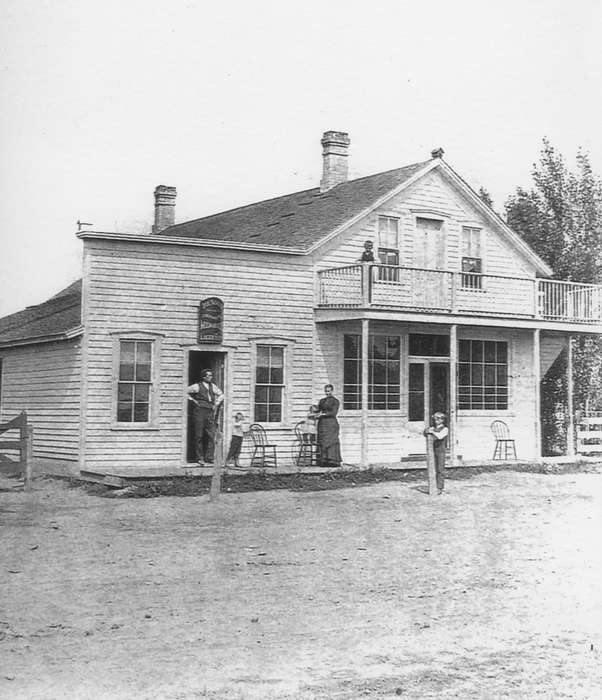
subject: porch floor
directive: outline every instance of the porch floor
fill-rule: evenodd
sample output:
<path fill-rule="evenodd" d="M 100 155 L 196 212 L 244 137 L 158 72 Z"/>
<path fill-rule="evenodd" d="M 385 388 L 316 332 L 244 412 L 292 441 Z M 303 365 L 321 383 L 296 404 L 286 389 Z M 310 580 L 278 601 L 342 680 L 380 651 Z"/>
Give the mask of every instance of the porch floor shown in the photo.
<path fill-rule="evenodd" d="M 193 464 L 186 464 L 179 468 L 167 468 L 163 469 L 139 467 L 127 469 L 85 470 L 79 474 L 79 478 L 88 481 L 100 482 L 110 485 L 120 486 L 122 481 L 149 480 L 196 476 L 209 477 L 213 474 L 213 467 L 200 467 Z M 584 463 L 600 463 L 600 457 L 570 456 L 561 456 L 557 457 L 546 457 L 534 460 L 466 460 L 457 465 L 448 465 L 446 469 L 459 469 L 473 467 L 501 467 L 547 465 L 556 465 Z M 222 469 L 222 474 L 235 475 L 244 475 L 256 473 L 277 474 L 292 474 L 299 473 L 316 476 L 341 471 L 352 472 L 362 470 L 361 465 L 354 463 L 343 463 L 339 469 L 333 468 L 309 467 L 299 468 L 289 462 L 281 465 L 276 468 L 270 467 L 263 469 L 246 467 Z M 426 469 L 426 462 L 421 460 L 384 463 L 371 463 L 369 469 L 385 469 L 399 471 Z"/>

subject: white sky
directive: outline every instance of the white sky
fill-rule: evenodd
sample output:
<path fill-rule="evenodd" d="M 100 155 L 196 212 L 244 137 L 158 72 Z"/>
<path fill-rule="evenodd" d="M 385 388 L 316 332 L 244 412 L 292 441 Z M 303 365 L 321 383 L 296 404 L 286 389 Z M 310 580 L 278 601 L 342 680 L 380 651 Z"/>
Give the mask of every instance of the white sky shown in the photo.
<path fill-rule="evenodd" d="M 318 186 L 321 170 L 320 134 L 328 128 L 350 132 L 350 177 L 366 175 L 428 158 L 432 148 L 442 144 L 448 161 L 474 186 L 484 185 L 492 194 L 498 211 L 517 185 L 527 186 L 544 135 L 571 160 L 580 145 L 589 150 L 595 170 L 602 173 L 602 51 L 601 47 L 602 5 L 598 0 L 405 1 L 401 0 L 346 1 L 202 2 L 198 0 L 4 0 L 0 5 L 0 316 L 42 301 L 81 275 L 81 242 L 74 236 L 76 219 L 93 223 L 95 230 L 139 232 L 152 224 L 153 188 L 160 183 L 178 187 L 176 220 L 183 221 L 266 198 Z"/>

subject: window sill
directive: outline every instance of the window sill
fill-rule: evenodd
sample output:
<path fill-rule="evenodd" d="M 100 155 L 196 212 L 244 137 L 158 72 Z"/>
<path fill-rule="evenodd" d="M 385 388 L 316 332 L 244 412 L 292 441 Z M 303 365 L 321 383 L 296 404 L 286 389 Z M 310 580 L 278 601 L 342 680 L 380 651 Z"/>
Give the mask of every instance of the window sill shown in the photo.
<path fill-rule="evenodd" d="M 153 432 L 153 431 L 157 432 L 161 429 L 157 425 L 153 424 L 142 423 L 138 424 L 134 423 L 120 424 L 122 423 L 111 424 L 110 430 L 113 431 L 123 432 L 124 431 L 129 432 L 133 431 L 138 432 Z"/>
<path fill-rule="evenodd" d="M 501 415 L 507 417 L 516 417 L 515 413 L 509 409 L 491 409 L 458 409 L 457 414 L 458 418 L 465 417 L 498 417 Z"/>

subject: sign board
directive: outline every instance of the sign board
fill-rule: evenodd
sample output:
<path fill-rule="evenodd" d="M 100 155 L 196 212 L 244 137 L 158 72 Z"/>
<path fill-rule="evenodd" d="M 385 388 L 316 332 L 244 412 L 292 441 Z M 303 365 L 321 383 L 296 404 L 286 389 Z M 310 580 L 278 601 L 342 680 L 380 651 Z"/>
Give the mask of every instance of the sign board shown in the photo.
<path fill-rule="evenodd" d="M 222 300 L 216 297 L 211 297 L 203 300 L 199 303 L 198 316 L 198 335 L 197 340 L 199 344 L 221 344 L 223 337 L 223 304 Z"/>

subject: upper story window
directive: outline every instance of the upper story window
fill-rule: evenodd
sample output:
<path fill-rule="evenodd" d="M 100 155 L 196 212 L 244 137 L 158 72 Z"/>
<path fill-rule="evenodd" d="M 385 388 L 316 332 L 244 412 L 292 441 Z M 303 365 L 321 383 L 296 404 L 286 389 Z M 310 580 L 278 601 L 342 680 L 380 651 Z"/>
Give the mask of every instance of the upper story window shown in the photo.
<path fill-rule="evenodd" d="M 153 340 L 119 340 L 119 370 L 117 392 L 117 423 L 148 423 L 150 419 L 151 393 L 153 384 L 152 379 L 152 366 Z"/>
<path fill-rule="evenodd" d="M 482 289 L 482 242 L 481 244 L 482 231 L 480 228 L 465 226 L 462 229 L 462 287 L 470 289 Z"/>
<path fill-rule="evenodd" d="M 422 217 L 416 217 L 415 262 L 415 266 L 427 269 L 445 269 L 445 240 L 442 220 Z"/>
<path fill-rule="evenodd" d="M 378 257 L 381 265 L 399 266 L 399 236 L 398 227 L 399 221 L 397 218 L 388 216 L 378 216 Z M 384 280 L 396 280 L 398 275 L 398 271 L 393 269 L 389 270 L 380 268 L 379 273 L 379 279 Z"/>
<path fill-rule="evenodd" d="M 256 422 L 278 423 L 282 421 L 283 411 L 284 367 L 284 361 L 285 347 L 273 345 L 258 345 L 256 351 L 256 364 L 254 417 Z"/>

